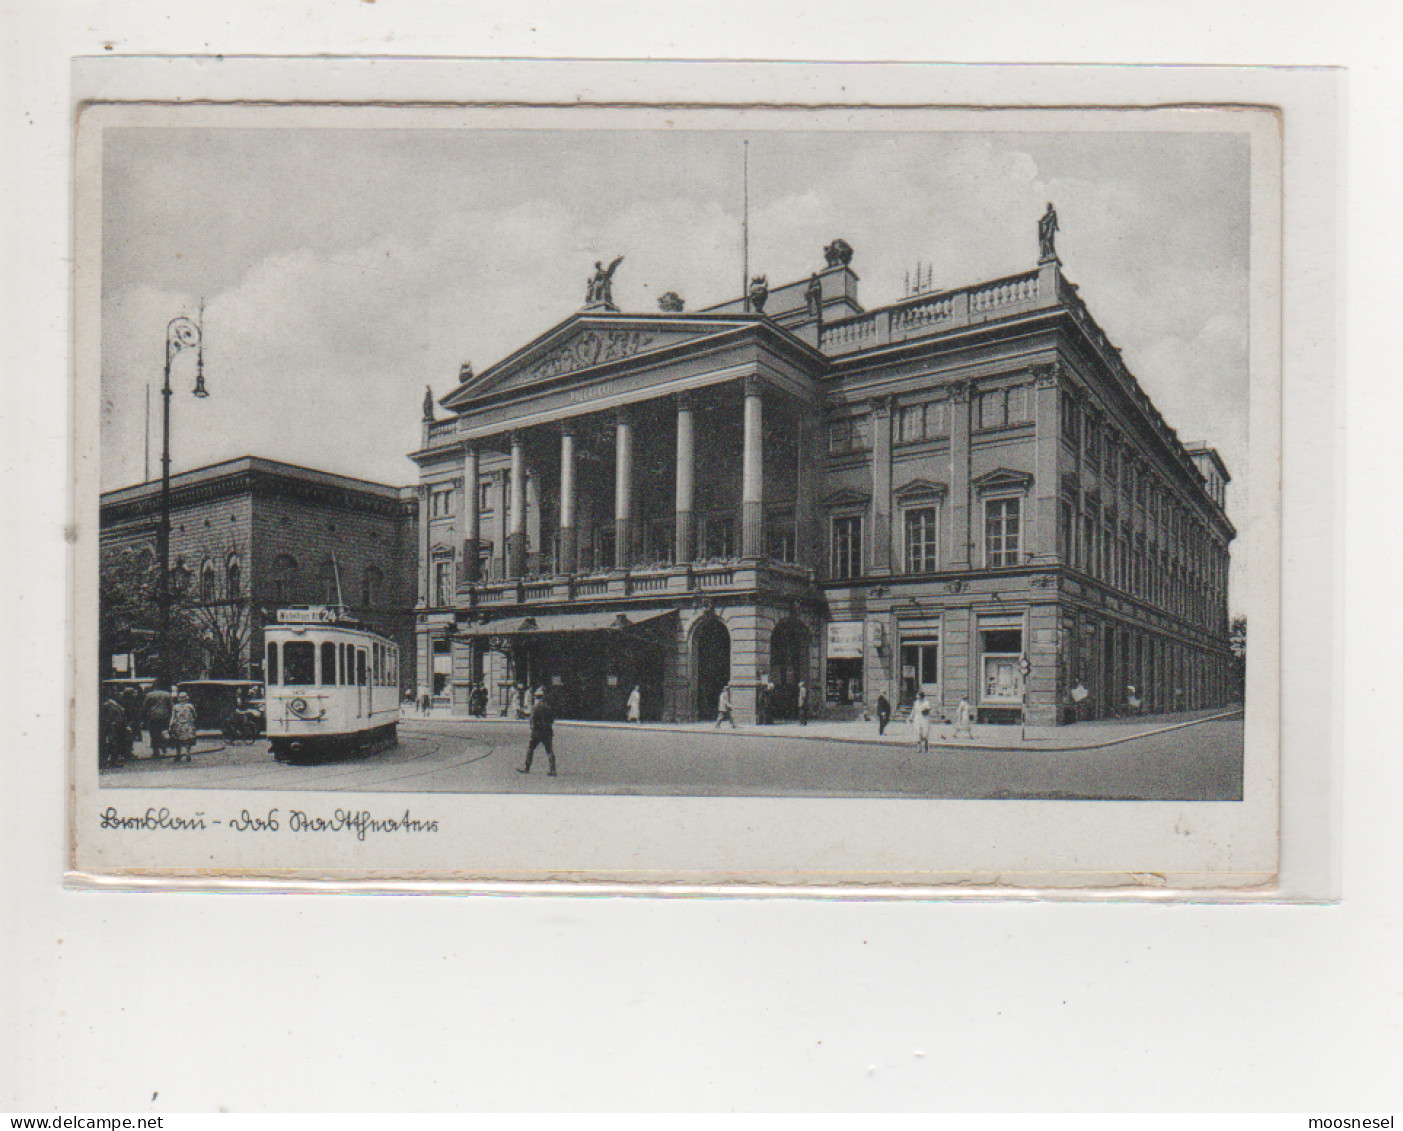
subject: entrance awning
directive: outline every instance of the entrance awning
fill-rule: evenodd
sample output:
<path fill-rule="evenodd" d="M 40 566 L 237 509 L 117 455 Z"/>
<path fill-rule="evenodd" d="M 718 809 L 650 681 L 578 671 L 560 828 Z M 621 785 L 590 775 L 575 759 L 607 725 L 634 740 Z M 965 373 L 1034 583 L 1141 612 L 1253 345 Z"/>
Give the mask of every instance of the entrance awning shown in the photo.
<path fill-rule="evenodd" d="M 458 631 L 461 636 L 495 636 L 602 631 L 623 631 L 676 614 L 676 609 L 657 610 L 622 612 L 603 612 L 517 616 L 498 619 L 479 624 L 463 626 Z"/>

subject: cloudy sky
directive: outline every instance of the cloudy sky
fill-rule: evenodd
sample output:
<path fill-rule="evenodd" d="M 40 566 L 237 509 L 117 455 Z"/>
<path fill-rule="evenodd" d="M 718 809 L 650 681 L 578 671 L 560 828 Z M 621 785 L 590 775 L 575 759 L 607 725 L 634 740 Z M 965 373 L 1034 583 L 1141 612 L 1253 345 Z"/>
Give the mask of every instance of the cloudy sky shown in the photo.
<path fill-rule="evenodd" d="M 735 296 L 741 275 L 741 138 L 750 137 L 751 267 L 774 285 L 804 277 L 822 264 L 821 247 L 840 235 L 854 247 L 863 303 L 870 308 L 901 298 L 904 275 L 919 262 L 931 265 L 936 287 L 957 286 L 1033 267 L 1037 257 L 1036 221 L 1049 199 L 1057 204 L 1063 267 L 1167 420 L 1186 439 L 1213 443 L 1239 480 L 1230 490 L 1229 513 L 1243 526 L 1247 419 L 1248 146 L 1244 135 L 1223 132 L 883 132 L 684 129 L 637 131 L 110 127 L 103 143 L 103 488 L 142 480 L 146 386 L 152 385 L 152 473 L 159 472 L 159 392 L 166 322 L 205 301 L 207 401 L 185 395 L 194 376 L 177 361 L 173 422 L 175 471 L 248 453 L 398 484 L 411 482 L 423 387 L 449 392 L 463 360 L 481 370 L 579 308 L 594 261 L 624 254 L 613 294 L 622 310 L 656 311 L 656 297 L 672 289 L 696 309 Z"/>

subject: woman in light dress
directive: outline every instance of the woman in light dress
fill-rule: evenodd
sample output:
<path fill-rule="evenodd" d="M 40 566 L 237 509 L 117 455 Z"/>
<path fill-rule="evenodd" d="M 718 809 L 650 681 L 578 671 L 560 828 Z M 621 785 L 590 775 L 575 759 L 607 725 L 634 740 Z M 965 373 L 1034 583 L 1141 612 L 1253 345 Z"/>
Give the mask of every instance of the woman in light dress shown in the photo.
<path fill-rule="evenodd" d="M 931 704 L 924 691 L 920 690 L 912 705 L 911 712 L 911 723 L 916 743 L 923 753 L 929 753 L 930 722 Z"/>
<path fill-rule="evenodd" d="M 172 710 L 169 731 L 171 742 L 175 750 L 175 761 L 180 762 L 190 762 L 196 739 L 196 711 L 188 695 L 181 691 L 176 697 Z"/>
<path fill-rule="evenodd" d="M 627 722 L 632 723 L 641 723 L 641 692 L 639 687 L 635 685 L 629 695 L 627 702 Z"/>

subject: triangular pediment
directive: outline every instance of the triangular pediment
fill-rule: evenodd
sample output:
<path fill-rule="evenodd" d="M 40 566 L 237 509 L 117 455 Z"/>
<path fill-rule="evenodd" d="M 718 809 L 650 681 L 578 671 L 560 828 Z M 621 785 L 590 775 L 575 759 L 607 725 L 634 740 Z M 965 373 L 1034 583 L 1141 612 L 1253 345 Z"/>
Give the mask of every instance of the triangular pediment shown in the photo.
<path fill-rule="evenodd" d="M 711 338 L 753 326 L 753 321 L 712 316 L 646 316 L 580 312 L 480 374 L 470 378 L 442 399 L 441 405 L 457 410 L 482 397 L 495 397 L 568 378 L 611 365 L 628 364 L 706 338 Z"/>
<path fill-rule="evenodd" d="M 946 483 L 922 479 L 916 479 L 908 482 L 894 490 L 893 495 L 900 500 L 927 498 L 944 495 L 947 491 Z"/>
<path fill-rule="evenodd" d="M 1000 468 L 974 479 L 972 483 L 975 488 L 984 491 L 996 489 L 1026 489 L 1033 484 L 1033 476 L 1028 473 L 1004 468 Z"/>
<path fill-rule="evenodd" d="M 870 500 L 870 494 L 846 486 L 820 499 L 820 506 L 827 508 L 849 506 L 866 505 Z"/>

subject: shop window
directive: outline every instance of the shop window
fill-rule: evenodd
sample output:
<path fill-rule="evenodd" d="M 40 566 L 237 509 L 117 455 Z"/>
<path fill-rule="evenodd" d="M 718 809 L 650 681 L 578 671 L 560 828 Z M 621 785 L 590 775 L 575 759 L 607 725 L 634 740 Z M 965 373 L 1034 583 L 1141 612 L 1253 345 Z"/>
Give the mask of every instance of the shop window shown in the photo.
<path fill-rule="evenodd" d="M 861 576 L 863 567 L 862 558 L 862 517 L 858 515 L 833 517 L 832 522 L 831 555 L 833 578 L 848 579 Z"/>
<path fill-rule="evenodd" d="M 980 633 L 981 665 L 981 702 L 1019 704 L 1023 693 L 1023 680 L 1019 664 L 1023 654 L 1023 631 L 1021 627 L 981 621 Z"/>
<path fill-rule="evenodd" d="M 434 638 L 432 646 L 432 695 L 437 696 L 447 695 L 452 669 L 452 660 L 449 641 L 443 638 Z"/>
<path fill-rule="evenodd" d="M 906 508 L 904 512 L 903 529 L 904 568 L 906 573 L 927 573 L 937 570 L 938 532 L 939 507 L 932 504 Z"/>
<path fill-rule="evenodd" d="M 859 658 L 831 658 L 827 661 L 825 690 L 827 702 L 844 705 L 862 702 L 864 693 L 863 682 L 863 660 Z"/>
<path fill-rule="evenodd" d="M 1018 564 L 1020 544 L 1021 499 L 1016 497 L 1006 497 L 985 500 L 985 539 L 986 565 L 990 567 L 1010 566 Z"/>

